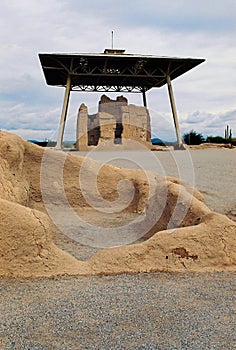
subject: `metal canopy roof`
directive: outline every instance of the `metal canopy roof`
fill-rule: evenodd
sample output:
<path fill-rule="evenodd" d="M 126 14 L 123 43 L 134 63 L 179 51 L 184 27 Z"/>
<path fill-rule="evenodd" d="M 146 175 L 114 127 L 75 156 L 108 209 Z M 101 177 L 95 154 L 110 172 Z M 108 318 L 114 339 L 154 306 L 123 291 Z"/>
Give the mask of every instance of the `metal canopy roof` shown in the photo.
<path fill-rule="evenodd" d="M 66 86 L 68 75 L 71 75 L 71 90 L 83 91 L 126 92 L 144 92 L 154 87 L 161 87 L 167 83 L 167 74 L 172 80 L 185 73 L 206 60 L 205 59 L 191 58 L 185 58 L 158 56 L 152 56 L 125 54 L 114 54 L 106 53 L 102 54 L 74 53 L 40 53 L 39 57 L 47 84 L 55 86 Z"/>

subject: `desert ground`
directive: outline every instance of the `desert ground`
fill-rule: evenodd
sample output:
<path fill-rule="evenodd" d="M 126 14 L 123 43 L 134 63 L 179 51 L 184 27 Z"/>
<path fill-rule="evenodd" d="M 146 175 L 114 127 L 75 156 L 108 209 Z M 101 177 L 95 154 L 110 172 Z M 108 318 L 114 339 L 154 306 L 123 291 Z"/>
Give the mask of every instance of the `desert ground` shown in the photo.
<path fill-rule="evenodd" d="M 112 164 L 118 165 L 129 168 L 137 168 L 141 166 L 146 169 L 170 176 L 176 177 L 180 177 L 185 180 L 198 189 L 203 193 L 207 204 L 211 209 L 235 218 L 236 200 L 235 180 L 236 176 L 236 148 L 231 149 L 223 148 L 205 148 L 207 149 L 188 150 L 187 153 L 181 151 L 161 152 L 152 152 L 153 157 L 158 158 L 155 163 L 151 157 L 147 159 L 143 158 L 141 163 L 142 152 L 124 152 L 123 159 L 115 159 L 117 153 L 113 152 L 109 156 L 104 152 L 100 152 L 99 159 L 104 162 L 108 158 L 113 158 Z M 87 152 L 73 152 L 86 156 Z"/>
<path fill-rule="evenodd" d="M 188 265 L 177 273 L 172 270 L 170 261 L 170 272 L 156 272 L 124 273 L 124 267 L 120 274 L 100 273 L 93 265 L 94 276 L 81 276 L 77 274 L 47 277 L 29 278 L 4 276 L 0 281 L 0 310 L 1 314 L 0 349 L 150 349 L 236 349 L 235 324 L 235 291 L 236 287 L 235 270 L 222 267 L 216 273 L 213 269 L 203 271 L 204 266 L 200 266 L 200 271 L 191 271 L 193 262 L 190 263 L 189 271 L 183 272 Z M 152 152 L 151 158 L 141 160 L 142 152 L 133 152 L 121 157 L 113 155 L 109 157 L 110 163 L 120 167 L 133 168 L 139 167 L 158 172 L 163 176 L 180 177 L 199 189 L 204 196 L 209 209 L 221 214 L 225 214 L 234 222 L 236 217 L 236 194 L 235 187 L 236 165 L 236 149 L 206 149 L 200 150 L 165 152 Z M 84 262 L 97 251 L 96 247 L 82 245 L 57 231 L 53 238 L 58 247 Z M 94 217 L 94 211 L 87 211 L 83 214 L 86 220 L 95 220 L 96 224 L 104 224 L 106 215 Z M 120 225 L 119 216 L 115 214 L 108 225 L 116 227 Z M 221 222 L 229 223 L 224 217 L 219 216 L 215 230 L 220 227 Z M 106 152 L 101 152 L 99 157 L 106 159 Z M 127 220 L 127 216 L 132 218 L 133 212 L 127 214 L 122 220 Z M 66 254 L 64 260 L 73 263 Z M 152 157 L 158 158 L 157 165 Z M 115 259 L 117 254 L 115 249 L 114 254 Z M 121 266 L 123 257 L 120 257 Z M 216 266 L 215 261 L 212 266 Z"/>

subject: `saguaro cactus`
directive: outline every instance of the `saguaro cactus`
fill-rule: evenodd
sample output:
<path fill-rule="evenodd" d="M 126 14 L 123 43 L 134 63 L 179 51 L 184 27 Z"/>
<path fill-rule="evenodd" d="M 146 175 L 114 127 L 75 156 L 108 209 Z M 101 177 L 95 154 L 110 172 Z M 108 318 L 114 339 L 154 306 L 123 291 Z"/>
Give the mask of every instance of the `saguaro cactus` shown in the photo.
<path fill-rule="evenodd" d="M 232 138 L 232 131 L 229 127 L 229 125 L 227 125 L 225 129 L 225 140 L 229 142 Z"/>
<path fill-rule="evenodd" d="M 225 140 L 227 140 L 229 135 L 229 126 L 227 125 L 225 129 Z"/>

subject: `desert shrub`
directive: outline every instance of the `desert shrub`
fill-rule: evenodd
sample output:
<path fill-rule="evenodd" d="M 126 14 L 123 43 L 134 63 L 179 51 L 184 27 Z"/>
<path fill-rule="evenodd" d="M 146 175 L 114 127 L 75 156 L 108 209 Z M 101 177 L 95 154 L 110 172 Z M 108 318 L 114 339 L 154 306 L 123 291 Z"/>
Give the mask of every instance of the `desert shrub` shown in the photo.
<path fill-rule="evenodd" d="M 215 143 L 222 144 L 226 142 L 225 138 L 224 138 L 220 136 L 207 136 L 206 141 L 208 143 Z"/>
<path fill-rule="evenodd" d="M 195 132 L 197 131 L 192 130 L 188 133 L 185 133 L 183 137 L 183 141 L 188 145 L 198 145 L 204 142 L 205 142 L 205 140 L 202 134 Z"/>

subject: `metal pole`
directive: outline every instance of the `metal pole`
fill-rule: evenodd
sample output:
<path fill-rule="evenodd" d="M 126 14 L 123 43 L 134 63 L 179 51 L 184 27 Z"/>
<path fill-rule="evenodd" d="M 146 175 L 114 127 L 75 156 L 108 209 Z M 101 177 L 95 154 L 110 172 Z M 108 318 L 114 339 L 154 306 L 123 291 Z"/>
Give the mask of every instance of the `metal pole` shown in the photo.
<path fill-rule="evenodd" d="M 112 33 L 112 51 L 114 48 L 114 31 L 112 31 L 111 35 Z"/>
<path fill-rule="evenodd" d="M 64 133 L 66 117 L 67 117 L 67 113 L 69 101 L 71 86 L 71 76 L 72 75 L 68 74 L 67 80 L 65 93 L 64 98 L 63 106 L 61 116 L 60 124 L 58 134 L 57 143 L 55 147 L 55 148 L 60 150 L 62 147 L 62 142 Z"/>
<path fill-rule="evenodd" d="M 145 107 L 147 107 L 147 105 L 146 92 L 144 88 L 142 91 L 143 99 L 144 108 Z"/>
<path fill-rule="evenodd" d="M 172 112 L 174 121 L 175 129 L 177 138 L 178 146 L 181 147 L 182 145 L 182 140 L 180 132 L 178 119 L 176 107 L 174 97 L 171 81 L 170 77 L 171 76 L 167 75 L 167 82 L 169 95 Z"/>

